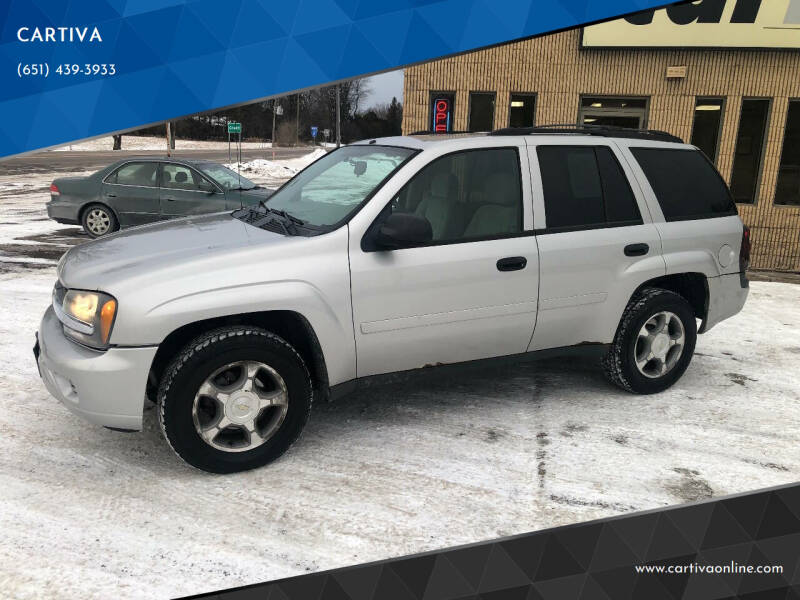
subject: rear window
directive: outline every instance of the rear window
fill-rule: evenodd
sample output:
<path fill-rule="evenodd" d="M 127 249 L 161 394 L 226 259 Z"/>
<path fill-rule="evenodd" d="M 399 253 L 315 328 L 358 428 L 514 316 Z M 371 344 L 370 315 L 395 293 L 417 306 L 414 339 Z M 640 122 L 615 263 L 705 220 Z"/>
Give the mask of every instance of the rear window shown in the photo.
<path fill-rule="evenodd" d="M 563 145 L 559 146 L 538 146 L 537 150 L 543 187 L 547 227 L 548 231 L 558 231 L 638 224 L 642 222 L 636 202 L 625 175 L 609 147 L 603 146 L 582 146 Z"/>
<path fill-rule="evenodd" d="M 710 162 L 701 152 L 695 150 L 656 148 L 630 148 L 645 174 L 659 202 L 666 221 L 672 221 L 725 216 L 737 214 L 736 206 L 724 181 Z"/>

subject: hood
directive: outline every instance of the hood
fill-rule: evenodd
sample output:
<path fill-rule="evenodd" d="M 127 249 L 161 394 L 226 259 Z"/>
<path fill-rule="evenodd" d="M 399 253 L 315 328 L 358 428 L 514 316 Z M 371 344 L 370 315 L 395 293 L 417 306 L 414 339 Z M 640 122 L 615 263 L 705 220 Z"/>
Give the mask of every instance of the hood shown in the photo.
<path fill-rule="evenodd" d="M 149 274 L 157 275 L 159 269 L 173 266 L 177 263 L 185 263 L 189 269 L 193 260 L 210 253 L 234 252 L 241 248 L 255 244 L 279 243 L 286 239 L 283 235 L 263 230 L 246 224 L 234 218 L 228 212 L 193 216 L 124 230 L 106 237 L 73 247 L 62 258 L 58 268 L 59 280 L 67 287 L 108 291 L 110 285 L 119 280 Z"/>

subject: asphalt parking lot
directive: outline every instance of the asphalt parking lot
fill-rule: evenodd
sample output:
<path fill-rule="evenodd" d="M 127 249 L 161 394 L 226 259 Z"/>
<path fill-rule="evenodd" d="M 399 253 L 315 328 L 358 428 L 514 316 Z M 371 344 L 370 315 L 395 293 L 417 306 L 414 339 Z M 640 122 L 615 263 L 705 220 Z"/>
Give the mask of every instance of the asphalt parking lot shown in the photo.
<path fill-rule="evenodd" d="M 177 459 L 160 436 L 153 408 L 148 404 L 142 433 L 122 434 L 89 425 L 68 412 L 47 394 L 37 375 L 31 349 L 39 318 L 50 301 L 56 261 L 67 247 L 87 240 L 77 229 L 49 222 L 42 211 L 51 172 L 10 173 L 0 162 L 0 297 L 7 314 L 0 322 L 0 383 L 6 395 L 0 417 L 0 589 L 13 598 L 105 598 L 113 588 L 117 598 L 165 598 L 234 586 L 628 512 L 681 503 L 797 481 L 800 474 L 800 285 L 754 281 L 745 311 L 699 338 L 696 355 L 686 375 L 669 391 L 649 397 L 632 396 L 608 384 L 593 360 L 560 359 L 483 369 L 369 388 L 334 403 L 317 406 L 302 438 L 281 460 L 263 469 L 231 476 L 214 476 L 191 469 Z M 94 158 L 68 165 L 72 172 L 88 171 Z"/>

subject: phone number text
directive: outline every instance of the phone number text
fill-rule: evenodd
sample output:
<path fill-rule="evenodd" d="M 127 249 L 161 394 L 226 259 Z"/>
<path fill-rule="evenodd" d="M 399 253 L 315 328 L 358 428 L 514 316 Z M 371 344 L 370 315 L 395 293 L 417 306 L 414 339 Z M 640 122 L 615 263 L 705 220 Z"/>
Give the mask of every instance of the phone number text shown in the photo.
<path fill-rule="evenodd" d="M 116 66 L 112 63 L 86 63 L 82 64 L 66 63 L 56 65 L 52 70 L 48 63 L 18 63 L 17 73 L 20 78 L 27 77 L 42 77 L 46 78 L 53 74 L 60 76 L 112 76 L 116 74 Z"/>

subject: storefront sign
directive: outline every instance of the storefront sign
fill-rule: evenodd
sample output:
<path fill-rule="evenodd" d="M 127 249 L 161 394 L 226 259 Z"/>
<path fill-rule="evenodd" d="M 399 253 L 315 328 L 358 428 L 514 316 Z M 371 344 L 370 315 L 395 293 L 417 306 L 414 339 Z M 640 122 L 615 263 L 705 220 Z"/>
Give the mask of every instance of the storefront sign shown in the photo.
<path fill-rule="evenodd" d="M 644 11 L 624 18 L 584 28 L 582 39 L 582 47 L 706 47 L 729 48 L 800 48 L 800 0 L 701 0 L 697 2 L 678 4 L 664 9 Z"/>
<path fill-rule="evenodd" d="M 452 101 L 448 98 L 435 98 L 433 101 L 433 124 L 432 122 L 433 131 L 439 133 L 444 133 L 452 130 Z"/>

